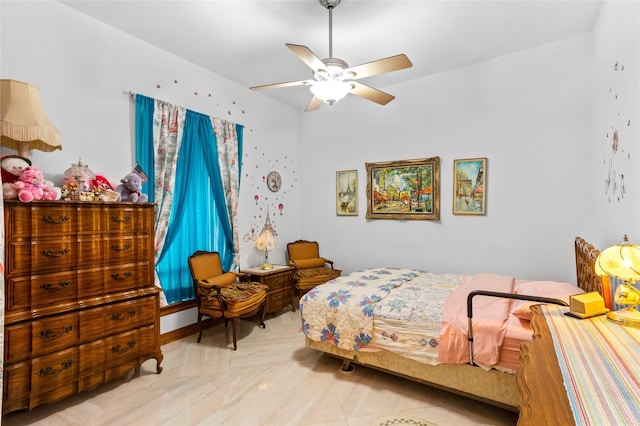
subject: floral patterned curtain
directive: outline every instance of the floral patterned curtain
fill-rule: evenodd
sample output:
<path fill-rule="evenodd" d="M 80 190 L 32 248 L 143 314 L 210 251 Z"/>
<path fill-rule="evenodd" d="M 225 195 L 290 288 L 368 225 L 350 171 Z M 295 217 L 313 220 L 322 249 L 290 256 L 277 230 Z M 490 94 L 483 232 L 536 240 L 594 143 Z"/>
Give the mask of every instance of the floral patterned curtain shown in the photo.
<path fill-rule="evenodd" d="M 211 118 L 217 142 L 218 155 L 224 192 L 226 196 L 228 215 L 230 219 L 233 236 L 233 257 L 232 270 L 239 271 L 240 267 L 238 220 L 238 207 L 240 180 L 241 154 L 241 145 L 239 141 L 238 133 L 242 132 L 242 127 L 221 119 L 215 118 Z"/>
<path fill-rule="evenodd" d="M 156 285 L 162 288 L 161 305 L 192 299 L 193 290 L 185 258 L 194 250 L 202 249 L 220 252 L 225 270 L 239 270 L 239 244 L 237 214 L 241 166 L 242 126 L 198 113 L 161 101 L 136 95 L 136 159 L 143 169 L 151 172 L 154 177 L 149 189 L 151 199 L 157 204 L 155 230 Z M 195 177 L 199 185 L 185 185 L 184 179 L 192 183 Z M 196 186 L 200 191 L 187 196 Z M 195 225 L 192 217 L 201 217 Z"/>

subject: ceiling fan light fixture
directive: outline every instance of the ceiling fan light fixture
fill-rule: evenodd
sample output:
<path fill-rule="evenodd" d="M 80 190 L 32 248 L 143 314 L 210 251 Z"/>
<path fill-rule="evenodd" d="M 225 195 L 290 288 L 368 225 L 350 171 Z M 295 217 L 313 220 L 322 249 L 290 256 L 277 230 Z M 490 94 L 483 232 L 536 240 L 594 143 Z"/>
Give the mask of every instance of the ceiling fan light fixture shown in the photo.
<path fill-rule="evenodd" d="M 332 105 L 345 97 L 352 89 L 352 85 L 348 82 L 332 80 L 327 80 L 323 81 L 318 81 L 311 85 L 310 89 L 314 96 L 326 103 Z"/>

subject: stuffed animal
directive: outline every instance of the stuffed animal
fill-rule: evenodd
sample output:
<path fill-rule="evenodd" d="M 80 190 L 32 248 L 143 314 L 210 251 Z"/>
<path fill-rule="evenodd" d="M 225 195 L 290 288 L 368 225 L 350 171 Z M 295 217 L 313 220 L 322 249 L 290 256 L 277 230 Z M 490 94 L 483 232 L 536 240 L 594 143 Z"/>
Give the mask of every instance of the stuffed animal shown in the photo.
<path fill-rule="evenodd" d="M 1 176 L 3 193 L 3 198 L 8 199 L 14 199 L 18 197 L 18 191 L 14 184 L 19 178 L 22 171 L 31 165 L 31 161 L 26 158 L 15 155 L 8 155 L 1 158 L 0 159 Z"/>
<path fill-rule="evenodd" d="M 17 195 L 19 200 L 25 203 L 28 203 L 34 200 L 55 200 L 59 195 L 52 187 L 44 183 L 44 179 L 42 173 L 39 168 L 31 166 L 25 168 L 20 175 L 20 180 L 16 181 L 14 184 L 19 193 Z"/>
<path fill-rule="evenodd" d="M 134 173 L 130 173 L 121 179 L 121 183 L 114 190 L 120 194 L 118 201 L 146 202 L 148 200 L 148 196 L 140 191 L 143 185 L 142 178 L 138 175 Z"/>

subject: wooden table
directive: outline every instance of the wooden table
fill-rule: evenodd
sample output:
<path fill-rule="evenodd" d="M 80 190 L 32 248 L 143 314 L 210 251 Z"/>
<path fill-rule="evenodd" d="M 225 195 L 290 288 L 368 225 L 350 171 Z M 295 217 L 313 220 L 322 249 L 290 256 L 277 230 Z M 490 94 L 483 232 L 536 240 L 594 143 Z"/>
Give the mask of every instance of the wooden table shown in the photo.
<path fill-rule="evenodd" d="M 272 265 L 274 269 L 264 270 L 257 268 L 250 268 L 239 271 L 250 276 L 251 281 L 255 281 L 267 285 L 269 289 L 267 293 L 265 314 L 270 314 L 277 313 L 289 304 L 294 309 L 293 301 L 294 295 L 294 290 L 293 285 L 295 268 L 284 265 Z"/>
<path fill-rule="evenodd" d="M 573 414 L 568 399 L 550 331 L 539 305 L 532 307 L 532 316 L 531 323 L 533 331 L 533 341 L 521 344 L 520 366 L 516 373 L 516 381 L 522 397 L 519 407 L 520 411 L 519 426 L 528 425 L 575 425 Z"/>

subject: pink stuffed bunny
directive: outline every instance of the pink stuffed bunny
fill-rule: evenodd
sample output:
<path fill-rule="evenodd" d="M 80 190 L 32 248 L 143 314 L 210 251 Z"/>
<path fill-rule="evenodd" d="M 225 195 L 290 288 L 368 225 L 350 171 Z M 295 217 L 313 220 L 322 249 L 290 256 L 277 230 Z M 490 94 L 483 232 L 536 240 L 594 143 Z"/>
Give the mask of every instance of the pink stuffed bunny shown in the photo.
<path fill-rule="evenodd" d="M 55 200 L 57 196 L 56 190 L 44 183 L 43 175 L 40 169 L 36 167 L 29 166 L 24 169 L 20 175 L 19 180 L 14 183 L 15 186 L 18 191 L 18 198 L 21 202 L 28 203 L 34 200 Z"/>

